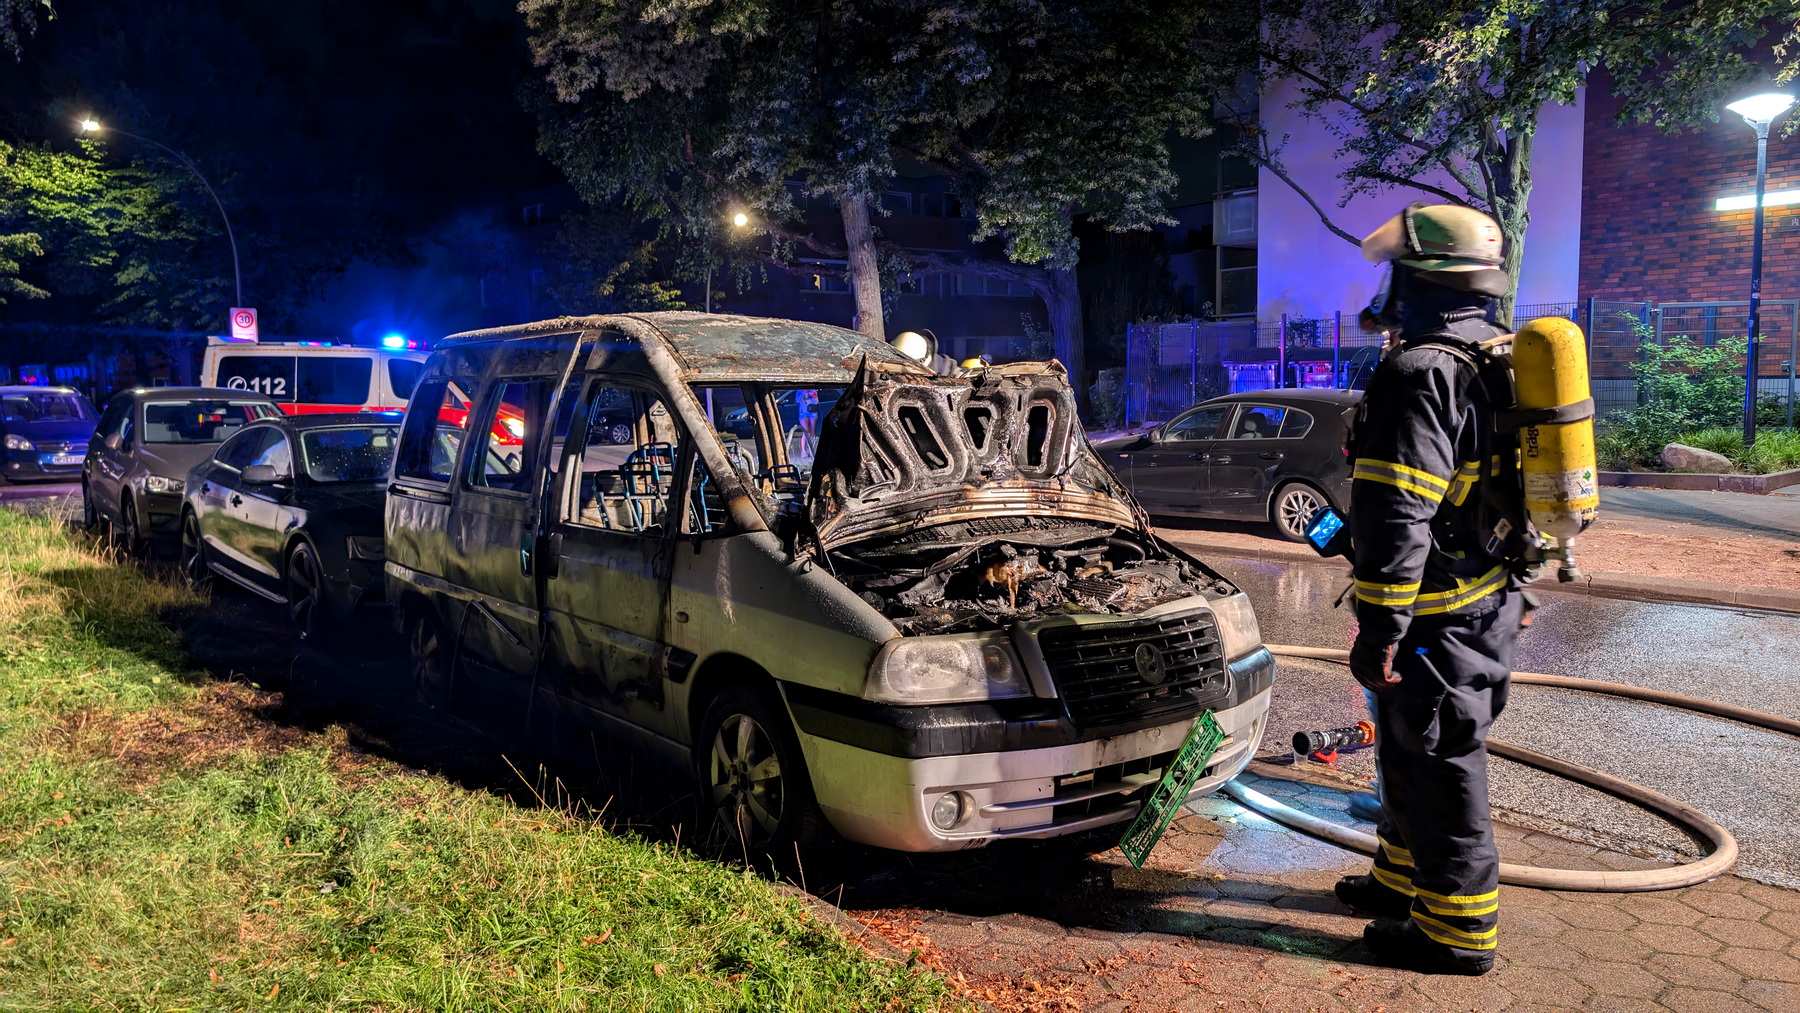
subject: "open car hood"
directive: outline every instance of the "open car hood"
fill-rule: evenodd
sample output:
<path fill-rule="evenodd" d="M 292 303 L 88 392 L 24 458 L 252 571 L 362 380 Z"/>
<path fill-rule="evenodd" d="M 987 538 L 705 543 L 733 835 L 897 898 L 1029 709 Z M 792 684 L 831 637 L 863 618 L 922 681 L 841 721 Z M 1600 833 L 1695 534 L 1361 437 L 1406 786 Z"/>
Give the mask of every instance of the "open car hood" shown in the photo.
<path fill-rule="evenodd" d="M 900 537 L 925 527 L 998 518 L 1082 521 L 1138 529 L 1141 516 L 1127 492 L 1087 445 L 1063 367 L 1057 362 L 1024 362 L 973 370 L 960 376 L 930 377 L 886 371 L 866 362 L 821 424 L 807 504 L 808 516 L 824 548 L 833 548 L 873 538 Z"/>

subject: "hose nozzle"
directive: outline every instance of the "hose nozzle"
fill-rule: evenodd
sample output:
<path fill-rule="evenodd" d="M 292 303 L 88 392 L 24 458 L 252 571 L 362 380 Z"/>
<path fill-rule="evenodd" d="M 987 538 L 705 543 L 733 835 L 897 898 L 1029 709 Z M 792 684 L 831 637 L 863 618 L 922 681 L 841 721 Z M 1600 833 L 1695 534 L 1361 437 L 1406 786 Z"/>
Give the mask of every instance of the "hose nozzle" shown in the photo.
<path fill-rule="evenodd" d="M 1303 755 L 1314 755 L 1324 753 L 1333 753 L 1340 748 L 1373 744 L 1376 730 L 1370 721 L 1362 721 L 1353 726 L 1321 731 L 1303 731 L 1295 733 L 1292 740 L 1294 752 Z"/>

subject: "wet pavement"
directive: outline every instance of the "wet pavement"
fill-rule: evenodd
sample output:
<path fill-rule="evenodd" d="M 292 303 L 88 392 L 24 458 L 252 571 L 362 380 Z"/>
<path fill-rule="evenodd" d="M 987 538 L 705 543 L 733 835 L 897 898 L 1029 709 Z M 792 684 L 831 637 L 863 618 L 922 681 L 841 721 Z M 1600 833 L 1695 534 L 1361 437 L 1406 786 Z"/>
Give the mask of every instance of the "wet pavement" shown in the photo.
<path fill-rule="evenodd" d="M 1638 782 L 1692 805 L 1732 830 L 1742 848 L 1740 873 L 1768 881 L 1800 886 L 1800 781 L 1794 775 L 1795 742 L 1788 736 L 1660 706 L 1547 688 L 1519 686 L 1493 732 L 1498 737 Z M 1800 680 L 1793 676 L 1800 653 L 1800 615 L 1544 593 L 1533 626 L 1521 636 L 1515 669 L 1618 682 L 1714 699 L 1788 717 L 1800 717 Z M 1686 837 L 1645 811 L 1559 778 L 1495 758 L 1492 792 L 1495 807 L 1532 825 L 1613 847 L 1693 854 Z M 1348 608 L 1332 607 L 1347 581 L 1342 570 L 1324 565 L 1214 557 L 1208 559 L 1253 598 L 1266 642 L 1347 648 L 1353 631 Z M 1278 748 L 1297 729 L 1345 726 L 1364 716 L 1361 692 L 1342 666 L 1283 659 L 1265 749 Z M 1342 755 L 1337 767 L 1352 777 L 1372 774 L 1372 757 L 1366 752 Z"/>

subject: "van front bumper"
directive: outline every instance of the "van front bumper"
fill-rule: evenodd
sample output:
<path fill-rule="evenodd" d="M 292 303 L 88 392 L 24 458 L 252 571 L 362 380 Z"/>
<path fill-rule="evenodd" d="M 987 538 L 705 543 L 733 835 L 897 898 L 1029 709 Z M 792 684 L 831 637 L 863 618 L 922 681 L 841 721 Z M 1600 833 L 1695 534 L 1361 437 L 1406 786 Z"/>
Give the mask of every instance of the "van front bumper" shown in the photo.
<path fill-rule="evenodd" d="M 1123 821 L 1136 814 L 1191 728 L 1190 720 L 1067 744 L 1002 751 L 907 757 L 808 734 L 801 735 L 817 801 L 834 828 L 847 839 L 890 849 L 919 852 L 964 850 L 1007 838 L 1051 838 Z M 1253 757 L 1263 735 L 1271 693 L 1266 679 L 1257 693 L 1214 713 L 1226 738 L 1190 794 L 1190 800 L 1211 793 L 1240 772 Z M 960 792 L 961 819 L 947 831 L 933 824 L 930 812 L 943 795 Z"/>

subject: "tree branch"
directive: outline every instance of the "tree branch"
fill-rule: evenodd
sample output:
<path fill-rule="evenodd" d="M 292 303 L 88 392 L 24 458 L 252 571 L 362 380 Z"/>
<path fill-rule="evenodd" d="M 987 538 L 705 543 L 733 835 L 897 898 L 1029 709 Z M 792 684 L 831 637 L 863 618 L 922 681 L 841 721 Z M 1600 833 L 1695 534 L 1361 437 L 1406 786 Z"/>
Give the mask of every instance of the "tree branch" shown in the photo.
<path fill-rule="evenodd" d="M 1367 178 L 1386 182 L 1440 196 L 1453 203 L 1470 207 L 1470 201 L 1465 197 L 1435 186 L 1405 177 L 1379 170 L 1373 170 L 1359 173 Z"/>
<path fill-rule="evenodd" d="M 1361 240 L 1334 223 L 1316 199 L 1308 192 L 1297 184 L 1285 170 L 1271 160 L 1259 157 L 1255 160 L 1274 174 L 1292 190 L 1306 201 L 1317 215 L 1323 225 L 1334 234 L 1355 246 L 1361 247 Z"/>

